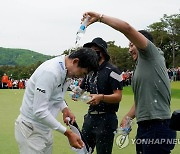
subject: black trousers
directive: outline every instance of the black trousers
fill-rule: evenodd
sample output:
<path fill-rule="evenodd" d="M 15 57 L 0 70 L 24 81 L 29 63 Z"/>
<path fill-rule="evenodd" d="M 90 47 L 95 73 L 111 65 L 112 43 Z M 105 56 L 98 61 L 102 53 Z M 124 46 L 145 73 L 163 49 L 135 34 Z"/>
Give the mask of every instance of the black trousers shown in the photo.
<path fill-rule="evenodd" d="M 96 145 L 96 148 L 97 154 L 111 154 L 112 152 L 113 143 L 114 137 L 114 133 L 113 133 L 116 129 L 118 125 L 118 121 L 117 117 L 115 113 L 105 113 L 103 114 L 96 114 L 90 115 L 92 114 L 86 114 L 84 117 L 84 121 L 82 130 L 82 134 L 85 139 L 91 148 L 94 150 L 94 149 Z"/>
<path fill-rule="evenodd" d="M 140 122 L 139 121 L 138 126 L 136 140 L 136 153 L 139 154 L 170 154 L 175 145 L 174 142 L 176 138 L 176 131 L 170 129 L 169 126 L 170 120 L 168 119 L 166 120 L 161 120 L 163 121 L 155 120 L 151 120 Z"/>

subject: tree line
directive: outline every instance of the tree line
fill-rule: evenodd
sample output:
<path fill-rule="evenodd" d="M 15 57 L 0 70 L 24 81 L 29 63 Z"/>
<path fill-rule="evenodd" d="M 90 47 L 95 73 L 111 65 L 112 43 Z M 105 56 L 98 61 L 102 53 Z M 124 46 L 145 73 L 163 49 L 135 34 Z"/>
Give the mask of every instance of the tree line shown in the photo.
<path fill-rule="evenodd" d="M 167 68 L 171 68 L 180 67 L 180 14 L 166 15 L 165 13 L 164 16 L 161 18 L 159 22 L 156 22 L 148 26 L 146 30 L 150 32 L 153 36 L 154 38 L 154 42 L 157 47 L 161 48 L 164 53 L 164 54 L 166 61 Z M 109 41 L 108 43 L 107 41 L 109 54 L 111 58 L 110 62 L 114 64 L 120 68 L 122 70 L 133 70 L 135 65 L 128 51 L 128 48 L 122 48 L 121 46 L 117 46 L 115 45 L 115 41 Z M 2 76 L 4 72 L 5 73 L 12 76 L 13 78 L 20 79 L 25 78 L 29 78 L 34 71 L 42 62 L 38 62 L 29 66 L 22 66 L 18 65 L 14 66 L 1 66 L 0 69 L 0 76 Z M 72 51 L 72 49 L 68 49 L 63 52 L 63 54 L 67 54 Z"/>

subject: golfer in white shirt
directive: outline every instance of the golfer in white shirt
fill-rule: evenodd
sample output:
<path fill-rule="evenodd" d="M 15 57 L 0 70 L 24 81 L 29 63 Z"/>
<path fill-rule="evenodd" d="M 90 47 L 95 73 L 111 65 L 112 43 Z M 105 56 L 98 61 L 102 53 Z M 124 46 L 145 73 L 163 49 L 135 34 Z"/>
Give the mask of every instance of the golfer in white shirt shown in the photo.
<path fill-rule="evenodd" d="M 70 117 L 71 121 L 75 121 L 75 117 L 68 107 L 64 100 L 64 96 L 68 86 L 69 86 L 69 82 L 67 78 L 78 77 L 83 77 L 88 73 L 97 69 L 98 67 L 98 59 L 95 51 L 89 48 L 82 48 L 72 53 L 68 56 L 63 55 L 52 59 L 45 62 L 38 67 L 32 75 L 28 81 L 26 90 L 25 91 L 21 108 L 20 109 L 20 114 L 17 119 L 15 123 L 15 137 L 19 147 L 20 154 L 51 154 L 53 141 L 52 134 L 53 129 L 65 135 L 68 139 L 71 146 L 75 148 L 81 149 L 84 145 L 84 144 L 78 135 L 69 130 L 58 121 L 57 122 L 56 117 L 60 110 L 63 114 L 63 119 L 65 123 L 69 123 L 68 122 L 65 117 Z"/>

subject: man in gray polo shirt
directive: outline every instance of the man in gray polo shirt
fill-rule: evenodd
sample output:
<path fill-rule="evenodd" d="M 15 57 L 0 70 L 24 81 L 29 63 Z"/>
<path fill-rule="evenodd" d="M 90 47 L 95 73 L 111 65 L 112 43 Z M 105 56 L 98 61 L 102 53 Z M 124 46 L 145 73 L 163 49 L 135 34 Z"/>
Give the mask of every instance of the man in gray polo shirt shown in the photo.
<path fill-rule="evenodd" d="M 130 42 L 129 47 L 129 51 L 133 58 L 136 63 L 136 67 L 134 71 L 133 79 L 132 84 L 134 95 L 134 100 L 135 102 L 133 106 L 130 110 L 124 117 L 121 123 L 121 126 L 124 127 L 126 120 L 126 116 L 137 119 L 138 126 L 137 135 L 137 139 L 142 140 L 141 144 L 136 144 L 136 152 L 139 154 L 151 154 L 155 153 L 162 154 L 169 154 L 174 147 L 174 142 L 168 142 L 176 138 L 176 132 L 169 128 L 170 118 L 170 102 L 171 98 L 170 91 L 170 82 L 168 77 L 167 70 L 165 64 L 165 60 L 163 54 L 163 52 L 154 45 L 152 36 L 146 31 L 137 31 L 130 25 L 126 22 L 116 18 L 94 12 L 85 12 L 82 20 L 87 16 L 89 16 L 89 20 L 88 25 L 89 25 L 98 21 L 103 23 L 113 28 L 122 33 L 128 38 Z M 142 142 L 146 140 L 146 144 Z"/>

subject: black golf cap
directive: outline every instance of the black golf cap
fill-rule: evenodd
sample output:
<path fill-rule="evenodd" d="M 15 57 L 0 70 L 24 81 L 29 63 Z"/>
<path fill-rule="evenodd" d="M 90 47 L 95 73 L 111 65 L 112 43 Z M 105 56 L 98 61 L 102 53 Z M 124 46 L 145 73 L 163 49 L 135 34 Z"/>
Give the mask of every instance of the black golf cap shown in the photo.
<path fill-rule="evenodd" d="M 98 37 L 94 39 L 93 38 L 92 42 L 87 43 L 82 46 L 85 47 L 89 47 L 96 46 L 102 49 L 103 50 L 101 50 L 104 55 L 106 60 L 109 61 L 110 57 L 107 50 L 107 44 L 102 38 Z"/>

